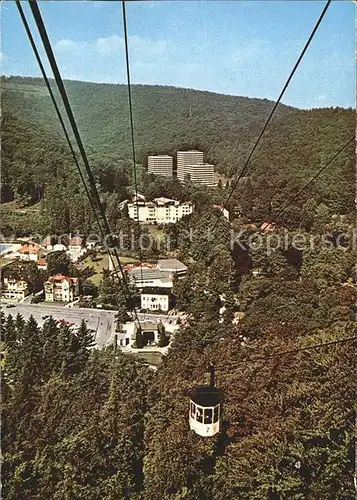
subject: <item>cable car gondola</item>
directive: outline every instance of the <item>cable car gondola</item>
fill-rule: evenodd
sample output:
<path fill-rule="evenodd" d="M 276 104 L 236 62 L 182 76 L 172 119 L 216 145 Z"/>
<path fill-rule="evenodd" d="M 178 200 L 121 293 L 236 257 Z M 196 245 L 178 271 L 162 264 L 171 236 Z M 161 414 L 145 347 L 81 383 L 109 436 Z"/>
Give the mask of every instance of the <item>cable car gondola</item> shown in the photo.
<path fill-rule="evenodd" d="M 212 364 L 210 367 L 210 385 L 195 386 L 195 387 L 189 390 L 190 403 L 189 412 L 189 421 L 190 429 L 200 436 L 205 437 L 213 436 L 220 431 L 221 405 L 223 397 L 222 393 L 218 388 L 214 386 L 214 368 Z"/>

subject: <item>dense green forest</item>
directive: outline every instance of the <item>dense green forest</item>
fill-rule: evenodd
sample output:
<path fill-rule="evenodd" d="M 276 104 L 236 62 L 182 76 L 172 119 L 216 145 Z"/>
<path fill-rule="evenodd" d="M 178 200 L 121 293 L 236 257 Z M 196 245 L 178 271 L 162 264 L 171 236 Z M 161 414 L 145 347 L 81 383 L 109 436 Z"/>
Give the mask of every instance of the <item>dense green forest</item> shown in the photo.
<path fill-rule="evenodd" d="M 253 266 L 261 266 L 263 275 L 255 277 L 248 272 L 241 279 L 238 293 L 233 293 L 231 285 L 238 279 L 228 262 L 227 235 L 224 229 L 217 236 L 217 247 L 203 266 L 189 276 L 190 286 L 184 281 L 175 283 L 175 293 L 189 316 L 188 324 L 182 326 L 156 374 L 110 348 L 100 351 L 90 349 L 94 342 L 84 323 L 76 332 L 49 319 L 40 329 L 32 319 L 25 323 L 21 317 L 1 319 L 4 360 L 2 401 L 3 421 L 3 481 L 5 498 L 138 499 L 176 498 L 199 499 L 353 499 L 355 372 L 356 342 L 270 357 L 275 353 L 357 335 L 353 309 L 355 301 L 354 255 L 337 248 L 326 250 L 322 245 L 314 251 L 303 251 L 299 262 L 293 262 L 280 248 L 268 256 L 262 251 L 248 251 Z M 203 383 L 209 362 L 215 363 L 217 383 L 224 393 L 222 432 L 213 438 L 202 438 L 189 431 L 187 390 L 195 384 Z M 219 322 L 220 296 L 223 292 L 226 298 L 224 314 Z M 231 320 L 238 309 L 244 317 L 237 325 Z M 238 261 L 247 257 L 235 256 Z"/>
<path fill-rule="evenodd" d="M 41 221 L 48 219 L 47 227 L 56 219 L 58 231 L 65 230 L 70 226 L 81 231 L 87 231 L 93 223 L 88 205 L 84 211 L 86 203 L 80 183 L 46 91 L 40 79 L 6 77 L 2 97 L 3 120 L 2 124 L 3 146 L 2 201 L 16 200 L 25 205 L 45 200 Z M 134 111 L 137 115 L 135 133 L 137 157 L 145 163 L 145 154 L 171 152 L 183 147 L 201 147 L 219 171 L 226 175 L 230 186 L 241 168 L 271 106 L 270 101 L 218 95 L 206 92 L 155 86 L 134 86 Z M 340 108 L 328 108 L 303 111 L 281 106 L 280 111 L 272 122 L 252 160 L 247 174 L 232 197 L 228 208 L 235 214 L 240 212 L 248 219 L 260 221 L 274 217 L 285 200 L 294 194 L 353 136 L 355 119 L 353 111 Z M 115 213 L 115 205 L 127 197 L 133 185 L 133 173 L 128 132 L 129 124 L 126 114 L 127 98 L 125 86 L 92 84 L 81 82 L 66 82 L 81 132 L 87 145 L 87 152 L 103 199 Z M 286 225 L 299 223 L 294 218 L 307 200 L 313 198 L 317 204 L 324 203 L 332 213 L 347 214 L 352 213 L 354 204 L 354 155 L 352 144 L 334 162 L 294 203 L 281 222 Z M 139 188 L 149 197 L 161 194 L 179 199 L 192 199 L 201 207 L 225 200 L 228 194 L 224 191 L 183 188 L 175 181 L 170 182 L 148 177 L 142 172 Z M 197 105 L 197 120 L 187 118 L 184 111 L 190 101 Z"/>
<path fill-rule="evenodd" d="M 184 146 L 202 148 L 206 152 L 207 158 L 220 160 L 220 143 L 227 144 L 234 142 L 238 148 L 243 147 L 241 129 L 264 119 L 274 103 L 265 99 L 253 99 L 242 97 L 228 96 L 188 89 L 160 86 L 132 85 L 132 91 L 137 158 L 141 161 L 146 153 L 169 152 Z M 86 146 L 101 154 L 124 159 L 131 158 L 131 144 L 127 87 L 123 85 L 105 84 L 97 84 L 85 82 L 65 81 L 66 87 L 75 116 Z M 45 125 L 50 131 L 62 136 L 61 130 L 46 88 L 42 79 L 32 78 L 9 77 L 3 78 L 2 109 L 17 117 L 41 126 Z M 293 111 L 298 113 L 291 108 L 282 105 L 277 115 L 281 117 Z M 224 157 L 222 157 L 222 169 L 224 164 Z"/>
<path fill-rule="evenodd" d="M 163 231 L 175 255 L 189 266 L 187 278 L 173 282 L 176 306 L 187 315 L 156 373 L 110 348 L 98 351 L 84 323 L 75 331 L 48 319 L 41 328 L 32 320 L 1 316 L 3 449 L 3 485 L 5 499 L 120 499 L 155 500 L 159 498 L 277 500 L 351 500 L 356 498 L 353 483 L 355 432 L 355 375 L 356 341 L 277 356 L 281 352 L 355 336 L 356 268 L 352 236 L 355 220 L 355 159 L 352 145 L 277 218 L 280 208 L 354 135 L 355 121 L 354 111 L 336 108 L 301 111 L 284 107 L 268 129 L 229 205 L 232 218 L 228 221 L 209 205 L 224 201 L 272 104 L 268 101 L 216 95 L 210 93 L 163 87 L 133 86 L 138 158 L 145 163 L 145 152 L 172 152 L 179 147 L 201 147 L 230 184 L 207 189 L 141 173 L 138 188 L 149 198 L 162 195 L 196 202 L 196 211 Z M 5 78 L 2 124 L 2 233 L 11 234 L 90 232 L 96 223 L 40 79 L 23 79 Z M 134 175 L 130 158 L 127 95 L 125 86 L 66 82 L 110 225 L 115 230 L 138 231 L 137 225 L 118 210 L 118 204 L 132 193 Z M 209 362 L 215 363 L 217 383 L 224 393 L 221 433 L 212 438 L 201 438 L 188 429 L 188 388 L 204 382 Z M 96 292 L 102 302 L 119 310 L 124 319 L 126 306 L 121 286 L 106 274 Z M 278 222 L 273 233 L 259 233 L 261 244 L 254 246 L 255 225 L 270 220 Z M 232 243 L 231 231 L 243 233 L 239 242 Z M 295 236 L 306 241 L 305 247 L 293 244 Z M 154 248 L 151 257 L 160 255 Z"/>

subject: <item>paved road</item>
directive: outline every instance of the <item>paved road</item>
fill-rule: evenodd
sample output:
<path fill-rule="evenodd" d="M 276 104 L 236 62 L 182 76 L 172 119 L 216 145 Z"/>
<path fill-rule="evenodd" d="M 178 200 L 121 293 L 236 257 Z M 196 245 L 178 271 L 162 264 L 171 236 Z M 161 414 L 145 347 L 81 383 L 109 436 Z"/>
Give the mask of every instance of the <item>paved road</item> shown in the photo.
<path fill-rule="evenodd" d="M 114 319 L 116 312 L 112 311 L 86 308 L 65 308 L 62 306 L 46 304 L 47 305 L 35 304 L 17 303 L 15 307 L 7 308 L 5 302 L 3 301 L 2 309 L 6 315 L 10 314 L 15 317 L 19 312 L 26 320 L 32 315 L 41 327 L 45 319 L 42 318 L 47 314 L 58 320 L 63 319 L 69 322 L 73 322 L 78 327 L 83 319 L 86 321 L 87 327 L 95 331 L 95 340 L 99 346 L 104 346 L 111 335 Z M 143 314 L 138 313 L 139 320 L 149 319 L 156 321 L 166 321 L 166 315 Z M 176 320 L 177 316 L 168 317 L 168 321 Z"/>

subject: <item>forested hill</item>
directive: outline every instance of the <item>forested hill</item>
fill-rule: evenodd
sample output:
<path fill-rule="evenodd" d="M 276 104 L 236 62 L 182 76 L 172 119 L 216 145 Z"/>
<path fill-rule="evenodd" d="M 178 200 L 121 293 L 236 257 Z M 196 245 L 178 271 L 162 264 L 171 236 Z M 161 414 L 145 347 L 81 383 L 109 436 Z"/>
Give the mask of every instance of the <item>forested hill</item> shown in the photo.
<path fill-rule="evenodd" d="M 266 118 L 274 103 L 266 99 L 255 99 L 217 94 L 209 92 L 164 86 L 134 85 L 132 87 L 136 147 L 139 160 L 147 152 L 160 152 L 171 151 L 178 147 L 198 147 L 215 157 L 220 150 L 219 144 L 228 140 L 240 144 L 241 130 Z M 131 158 L 130 130 L 127 85 L 101 84 L 73 81 L 65 81 L 66 88 L 82 135 L 86 144 L 101 153 L 118 155 L 123 158 Z M 45 85 L 41 78 L 3 77 L 2 110 L 18 117 L 46 127 L 52 131 L 61 132 Z M 299 112 L 293 108 L 281 105 L 276 117 Z"/>

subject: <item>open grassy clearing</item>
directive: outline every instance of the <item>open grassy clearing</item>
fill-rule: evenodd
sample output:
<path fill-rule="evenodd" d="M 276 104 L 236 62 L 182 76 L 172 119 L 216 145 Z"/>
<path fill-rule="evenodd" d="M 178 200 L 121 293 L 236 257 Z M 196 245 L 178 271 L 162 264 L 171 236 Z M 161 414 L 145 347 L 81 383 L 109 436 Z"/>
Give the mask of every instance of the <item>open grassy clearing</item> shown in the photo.
<path fill-rule="evenodd" d="M 89 278 L 94 284 L 98 286 L 102 278 L 102 273 L 104 269 L 109 269 L 109 258 L 108 254 L 99 254 L 94 260 L 89 256 L 84 259 L 81 263 L 81 268 L 88 266 L 94 269 L 95 274 Z M 130 257 L 120 256 L 120 262 L 125 265 L 129 263 L 134 263 L 137 261 Z"/>
<path fill-rule="evenodd" d="M 163 354 L 159 352 L 140 352 L 136 353 L 129 353 L 127 354 L 133 357 L 144 361 L 150 364 L 150 365 L 159 366 L 161 362 Z"/>
<path fill-rule="evenodd" d="M 17 202 L 15 201 L 10 201 L 12 202 L 2 203 L 1 205 L 1 209 L 5 211 L 24 214 L 26 213 L 30 213 L 39 212 L 41 206 L 41 202 L 39 202 L 27 207 L 19 207 Z"/>

